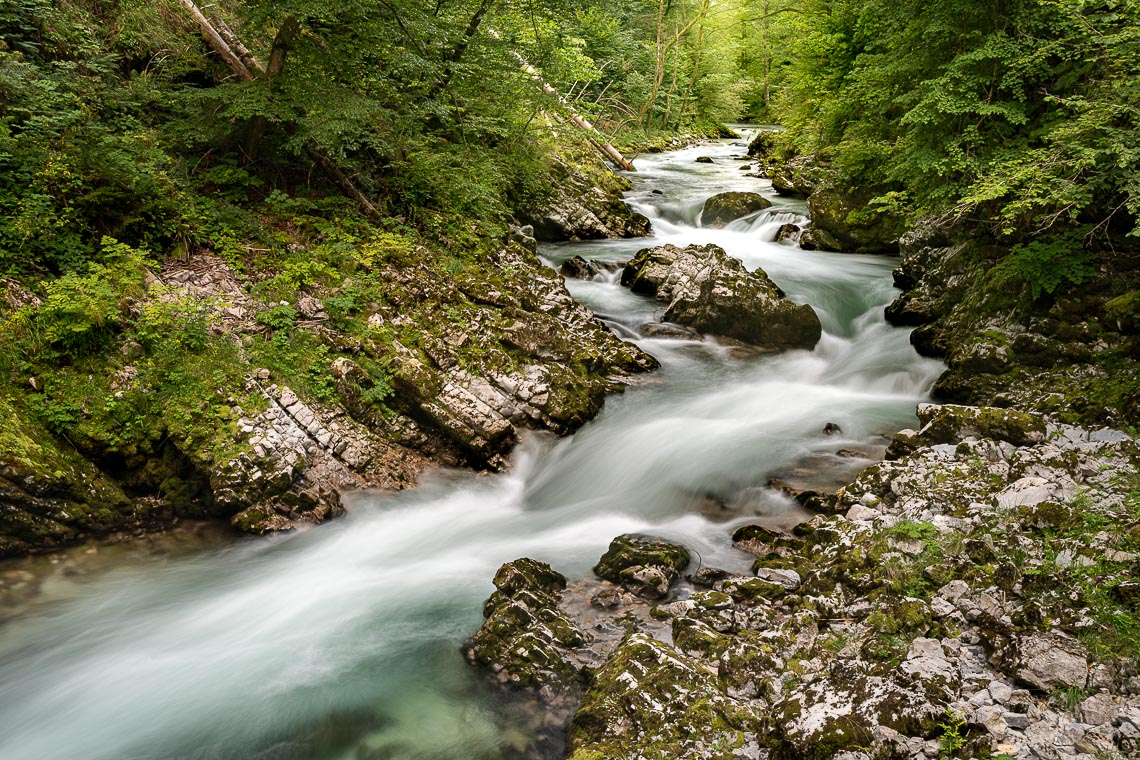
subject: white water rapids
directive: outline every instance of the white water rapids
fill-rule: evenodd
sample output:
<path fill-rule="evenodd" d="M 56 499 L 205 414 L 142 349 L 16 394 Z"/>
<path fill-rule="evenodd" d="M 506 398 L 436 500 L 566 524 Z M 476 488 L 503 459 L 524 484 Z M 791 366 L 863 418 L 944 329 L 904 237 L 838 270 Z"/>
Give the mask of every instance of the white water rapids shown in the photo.
<path fill-rule="evenodd" d="M 544 247 L 543 254 L 556 263 L 576 254 L 603 261 L 622 261 L 647 244 L 716 242 L 751 268 L 760 266 L 794 299 L 815 306 L 826 332 L 815 350 L 751 356 L 711 342 L 640 338 L 639 327 L 658 318 L 663 305 L 619 287 L 612 277 L 568 283 L 573 294 L 664 365 L 642 384 L 608 400 L 602 415 L 571 438 L 531 437 L 519 448 L 510 474 L 486 477 L 444 471 L 411 492 L 355 494 L 348 516 L 318 528 L 264 539 L 237 540 L 176 556 L 129 556 L 87 579 L 57 581 L 58 589 L 0 625 L 0 758 L 7 760 L 205 758 L 501 758 L 514 756 L 530 730 L 463 661 L 459 646 L 477 627 L 498 565 L 524 555 L 544 560 L 572 578 L 586 575 L 615 535 L 636 530 L 675 539 L 698 551 L 705 563 L 745 571 L 751 559 L 731 548 L 732 526 L 752 520 L 786 526 L 802 514 L 792 501 L 765 487 L 772 475 L 794 479 L 805 460 L 816 478 L 840 480 L 868 462 L 834 455 L 837 450 L 873 451 L 885 435 L 909 424 L 942 366 L 915 355 L 906 331 L 888 327 L 881 313 L 893 296 L 890 258 L 809 252 L 772 241 L 781 223 L 804 219 L 804 204 L 775 197 L 767 181 L 744 176 L 741 141 L 724 142 L 640 159 L 630 202 L 653 220 L 653 240 L 591 242 Z M 727 190 L 756 190 L 775 201 L 774 207 L 717 231 L 696 226 L 704 199 Z M 841 434 L 823 435 L 826 423 L 838 424 Z M 713 156 L 716 164 L 694 163 L 698 155 Z"/>

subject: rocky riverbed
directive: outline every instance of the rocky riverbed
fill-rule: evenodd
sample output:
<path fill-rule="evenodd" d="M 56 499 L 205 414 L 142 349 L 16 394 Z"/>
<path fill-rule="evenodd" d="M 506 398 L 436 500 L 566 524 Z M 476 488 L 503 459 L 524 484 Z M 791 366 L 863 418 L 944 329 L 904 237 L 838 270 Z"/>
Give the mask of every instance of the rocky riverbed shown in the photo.
<path fill-rule="evenodd" d="M 468 657 L 506 684 L 527 689 L 567 716 L 570 758 L 881 758 L 1008 757 L 1045 759 L 1135 757 L 1140 749 L 1140 667 L 1135 609 L 1140 545 L 1140 444 L 1120 431 L 1062 426 L 1036 415 L 989 408 L 928 405 L 917 410 L 922 427 L 897 434 L 884 462 L 870 467 L 828 500 L 823 513 L 783 534 L 755 525 L 736 529 L 735 544 L 756 556 L 752 574 L 741 575 L 691 562 L 685 548 L 647 537 L 619 536 L 595 570 L 599 580 L 568 583 L 554 568 L 523 558 L 501 568 L 486 609 L 487 621 L 467 646 Z"/>

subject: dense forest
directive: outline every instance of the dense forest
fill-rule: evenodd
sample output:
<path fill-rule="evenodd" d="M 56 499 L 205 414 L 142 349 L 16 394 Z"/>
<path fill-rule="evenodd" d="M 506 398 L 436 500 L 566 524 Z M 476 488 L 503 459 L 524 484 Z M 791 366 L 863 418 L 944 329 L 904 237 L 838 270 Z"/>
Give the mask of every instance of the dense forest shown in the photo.
<path fill-rule="evenodd" d="M 946 397 L 971 399 L 962 367 L 948 334 L 974 331 L 994 313 L 1047 314 L 1065 294 L 1097 291 L 1093 311 L 1126 333 L 1140 326 L 1132 275 L 1139 187 L 1140 11 L 1134 2 L 845 2 L 838 0 L 624 0 L 620 3 L 499 1 L 219 3 L 203 9 L 188 1 L 7 0 L 0 9 L 0 208 L 0 273 L 7 278 L 7 307 L 0 325 L 5 440 L 27 465 L 47 456 L 33 447 L 43 429 L 68 442 L 58 456 L 79 453 L 114 471 L 136 473 L 138 493 L 183 494 L 185 456 L 196 469 L 235 454 L 239 412 L 262 404 L 244 379 L 262 367 L 312 399 L 331 403 L 349 392 L 370 420 L 405 412 L 397 358 L 424 331 L 424 323 L 370 320 L 373 305 L 393 301 L 391 274 L 413 264 L 448 278 L 482 278 L 510 223 L 538 222 L 538 237 L 586 237 L 634 231 L 546 229 L 540 210 L 593 186 L 618 194 L 624 185 L 600 160 L 719 134 L 735 119 L 777 123 L 750 150 L 791 194 L 809 195 L 821 248 L 895 252 L 906 229 L 939 230 L 942 238 L 973 239 L 970 287 L 954 296 L 979 306 L 969 318 L 943 318 L 930 307 L 896 308 L 899 323 L 919 325 L 914 342 L 950 359 Z M 154 274 L 198 261 L 222 266 L 245 307 L 217 292 L 191 297 Z M 1137 380 L 1124 370 L 1109 388 L 1095 376 L 1080 381 L 1102 417 L 1132 424 Z M 353 355 L 353 379 L 337 378 L 334 364 Z M 153 467 L 173 441 L 181 464 Z M 234 320 L 247 322 L 241 341 L 232 339 Z M 1130 361 L 1127 345 L 1104 361 Z M 454 321 L 471 317 L 456 304 Z"/>

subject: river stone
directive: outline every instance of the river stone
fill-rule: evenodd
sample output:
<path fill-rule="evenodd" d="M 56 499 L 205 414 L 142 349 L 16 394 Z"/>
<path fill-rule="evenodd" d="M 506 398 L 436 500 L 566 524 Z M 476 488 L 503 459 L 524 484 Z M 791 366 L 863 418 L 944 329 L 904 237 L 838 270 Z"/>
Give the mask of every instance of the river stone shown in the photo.
<path fill-rule="evenodd" d="M 712 196 L 705 201 L 701 218 L 701 226 L 716 228 L 723 227 L 732 221 L 757 211 L 771 207 L 772 203 L 757 193 L 751 192 L 726 192 Z"/>
<path fill-rule="evenodd" d="M 775 758 L 831 758 L 841 751 L 867 747 L 874 732 L 884 727 L 909 736 L 920 735 L 933 730 L 944 713 L 944 705 L 930 699 L 927 694 L 890 678 L 868 675 L 857 665 L 836 661 L 824 676 L 797 684 L 772 707 L 770 743 Z"/>
<path fill-rule="evenodd" d="M 1041 443 L 1046 439 L 1047 429 L 1045 420 L 1039 415 L 1008 409 L 954 405 L 919 404 L 916 413 L 923 426 L 918 432 L 918 437 L 924 444 L 956 443 L 970 437 L 1007 441 L 1015 446 L 1028 446 Z"/>
<path fill-rule="evenodd" d="M 795 591 L 799 586 L 801 582 L 801 576 L 796 571 L 788 569 L 768 568 L 761 567 L 755 570 L 755 574 L 757 578 L 780 586 L 788 591 Z"/>
<path fill-rule="evenodd" d="M 669 245 L 639 251 L 622 272 L 621 282 L 636 292 L 653 295 L 659 300 L 667 303 L 664 320 L 689 326 L 701 332 L 731 338 L 754 345 L 773 349 L 813 348 L 823 332 L 819 320 L 812 308 L 789 301 L 763 271 L 748 272 L 740 261 L 729 256 L 719 247 L 711 244 L 703 246 L 690 245 L 684 249 Z"/>
<path fill-rule="evenodd" d="M 711 157 L 707 156 L 701 156 L 695 159 L 695 163 L 707 164 L 711 164 L 715 162 Z"/>
<path fill-rule="evenodd" d="M 562 264 L 559 271 L 565 278 L 589 280 L 603 271 L 603 269 L 593 262 L 587 260 L 580 256 L 575 256 Z"/>
<path fill-rule="evenodd" d="M 593 570 L 599 577 L 627 587 L 640 594 L 654 598 L 664 597 L 672 584 L 690 561 L 690 554 L 686 548 L 663 539 L 648 536 L 627 534 L 615 538 Z"/>
<path fill-rule="evenodd" d="M 464 646 L 464 653 L 469 663 L 489 669 L 500 682 L 530 689 L 545 689 L 548 694 L 561 692 L 576 684 L 581 668 L 569 657 L 570 650 L 586 643 L 590 639 L 557 607 L 567 580 L 547 564 L 528 558 L 524 558 L 502 565 L 494 579 L 496 590 L 485 604 L 483 625 Z"/>
<path fill-rule="evenodd" d="M 798 241 L 802 231 L 800 227 L 793 223 L 784 223 L 778 229 L 775 238 L 775 242 L 780 243 L 786 241 L 790 241 L 794 243 Z"/>
<path fill-rule="evenodd" d="M 772 183 L 773 188 L 779 195 L 788 197 L 807 198 L 818 189 L 834 179 L 835 172 L 819 163 L 813 156 L 795 156 L 790 158 L 774 157 L 767 174 Z"/>

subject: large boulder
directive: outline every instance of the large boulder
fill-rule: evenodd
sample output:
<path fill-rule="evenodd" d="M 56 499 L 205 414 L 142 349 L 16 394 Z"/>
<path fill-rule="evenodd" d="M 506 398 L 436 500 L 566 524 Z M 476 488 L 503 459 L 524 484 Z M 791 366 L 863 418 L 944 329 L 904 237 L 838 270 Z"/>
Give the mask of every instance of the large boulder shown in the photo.
<path fill-rule="evenodd" d="M 748 272 L 739 260 L 729 257 L 724 250 L 714 245 L 679 247 L 666 245 L 640 251 L 623 271 L 621 282 L 636 292 L 652 295 L 669 304 L 663 317 L 667 321 L 688 326 L 702 332 L 731 338 L 754 345 L 777 349 L 814 347 L 822 333 L 821 323 L 811 307 L 790 302 L 763 271 Z"/>
<path fill-rule="evenodd" d="M 684 547 L 656 537 L 627 534 L 615 538 L 594 569 L 595 574 L 604 579 L 625 586 L 642 595 L 657 598 L 664 597 L 672 584 L 690 561 L 690 554 Z"/>
<path fill-rule="evenodd" d="M 809 211 L 812 219 L 812 240 L 822 250 L 862 253 L 882 253 L 897 254 L 899 250 L 899 239 L 905 228 L 904 219 L 870 204 L 874 194 L 865 190 L 844 190 L 832 185 L 814 190 L 808 200 Z"/>
<path fill-rule="evenodd" d="M 126 524 L 135 516 L 131 503 L 118 485 L 67 445 L 57 440 L 4 399 L 0 397 L 0 557 L 25 553 L 31 550 L 58 546 L 88 535 L 101 533 Z"/>
<path fill-rule="evenodd" d="M 589 638 L 558 607 L 562 592 L 566 587 L 566 578 L 546 564 L 527 557 L 503 565 L 493 578 L 496 589 L 484 607 L 484 624 L 463 647 L 468 663 L 489 669 L 500 682 L 523 688 L 559 691 L 574 683 L 581 671 L 569 655 L 570 650 L 587 642 Z"/>
<path fill-rule="evenodd" d="M 703 227 L 722 227 L 734 220 L 763 209 L 771 207 L 771 202 L 754 192 L 726 192 L 710 197 L 704 204 L 701 220 Z"/>
<path fill-rule="evenodd" d="M 774 154 L 777 148 L 776 140 L 778 132 L 774 130 L 762 130 L 758 131 L 748 145 L 747 154 L 752 157 L 763 159 L 768 159 Z"/>

